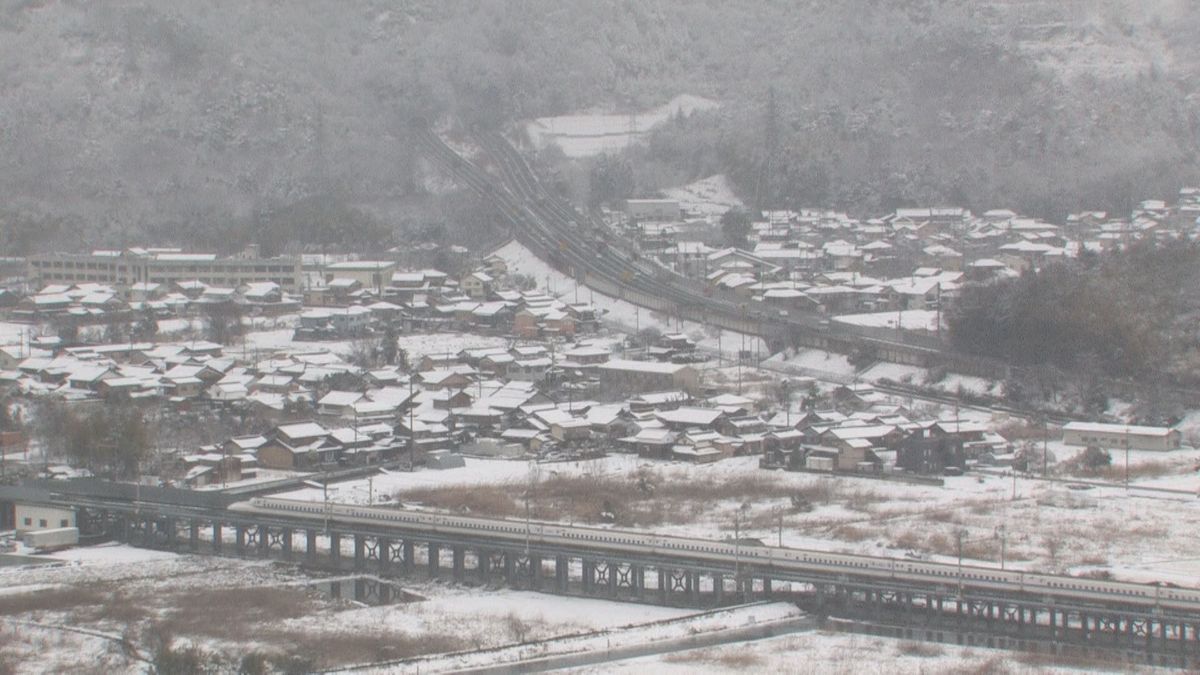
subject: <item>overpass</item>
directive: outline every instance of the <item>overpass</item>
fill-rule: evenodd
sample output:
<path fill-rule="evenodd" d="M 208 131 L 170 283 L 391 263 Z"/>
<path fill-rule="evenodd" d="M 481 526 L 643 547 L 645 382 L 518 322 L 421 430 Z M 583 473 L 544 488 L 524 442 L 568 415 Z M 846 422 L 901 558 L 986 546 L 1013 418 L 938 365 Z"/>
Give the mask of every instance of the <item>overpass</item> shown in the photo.
<path fill-rule="evenodd" d="M 416 574 L 541 591 L 629 601 L 705 607 L 766 598 L 791 599 L 815 614 L 896 626 L 904 637 L 945 641 L 946 634 L 985 633 L 1000 646 L 1058 645 L 1136 653 L 1143 661 L 1174 665 L 1200 664 L 1200 590 L 1003 570 L 994 568 L 766 546 L 750 541 L 712 541 L 614 529 L 430 513 L 412 510 L 261 498 L 232 502 L 234 497 L 161 488 L 135 494 L 136 487 L 65 482 L 57 492 L 40 486 L 41 503 L 76 509 L 82 532 L 106 534 L 132 544 L 180 551 L 271 558 L 338 570 L 350 569 L 382 576 Z M 19 498 L 30 500 L 29 488 Z"/>

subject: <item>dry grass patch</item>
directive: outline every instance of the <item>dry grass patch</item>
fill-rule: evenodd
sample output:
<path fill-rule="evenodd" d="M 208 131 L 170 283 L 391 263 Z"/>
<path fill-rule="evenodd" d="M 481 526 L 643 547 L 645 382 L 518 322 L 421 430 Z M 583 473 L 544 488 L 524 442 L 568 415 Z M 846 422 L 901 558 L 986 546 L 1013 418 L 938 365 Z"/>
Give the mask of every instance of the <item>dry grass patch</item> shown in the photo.
<path fill-rule="evenodd" d="M 102 605 L 107 599 L 107 595 L 97 589 L 83 588 L 60 588 L 34 591 L 18 594 L 0 595 L 0 615 L 12 616 L 36 612 L 46 612 L 65 611 Z"/>
<path fill-rule="evenodd" d="M 723 480 L 709 478 L 688 481 L 668 480 L 654 473 L 619 476 L 555 476 L 536 483 L 529 498 L 530 515 L 535 519 L 593 523 L 602 522 L 601 514 L 609 510 L 616 515 L 616 524 L 624 526 L 648 526 L 691 522 L 700 513 L 720 501 L 754 501 L 766 499 L 785 499 L 797 494 L 816 498 L 829 493 L 826 487 L 816 487 L 811 490 L 786 486 L 771 476 L 746 476 Z M 523 517 L 525 512 L 525 494 L 530 486 L 524 482 L 514 482 L 501 485 L 418 489 L 401 492 L 395 496 L 400 502 L 417 502 L 429 507 L 464 513 L 480 513 L 495 517 Z"/>
<path fill-rule="evenodd" d="M 317 668 L 330 668 L 349 664 L 398 659 L 467 649 L 473 646 L 466 639 L 445 635 L 415 635 L 399 632 L 385 631 L 365 633 L 361 632 L 318 633 L 299 630 L 283 630 L 267 629 L 255 635 L 258 641 L 287 646 L 286 654 L 297 661 L 310 663 Z"/>
<path fill-rule="evenodd" d="M 943 649 L 940 645 L 930 643 L 911 641 L 903 641 L 897 647 L 897 651 L 899 655 L 925 658 L 929 658 L 941 656 L 945 653 Z"/>
<path fill-rule="evenodd" d="M 188 636 L 200 635 L 236 641 L 260 632 L 257 626 L 313 613 L 326 605 L 299 588 L 222 588 L 222 589 L 186 591 L 169 595 L 164 604 L 170 608 L 164 619 L 157 623 L 158 630 L 168 634 Z"/>
<path fill-rule="evenodd" d="M 664 656 L 663 661 L 668 663 L 683 664 L 702 664 L 719 666 L 733 670 L 756 668 L 762 665 L 762 659 L 749 648 L 737 648 L 714 653 L 713 649 L 692 650 L 672 653 Z"/>
<path fill-rule="evenodd" d="M 868 529 L 852 525 L 842 525 L 834 528 L 831 532 L 831 536 L 835 539 L 845 542 L 859 542 L 874 538 L 874 533 Z"/>

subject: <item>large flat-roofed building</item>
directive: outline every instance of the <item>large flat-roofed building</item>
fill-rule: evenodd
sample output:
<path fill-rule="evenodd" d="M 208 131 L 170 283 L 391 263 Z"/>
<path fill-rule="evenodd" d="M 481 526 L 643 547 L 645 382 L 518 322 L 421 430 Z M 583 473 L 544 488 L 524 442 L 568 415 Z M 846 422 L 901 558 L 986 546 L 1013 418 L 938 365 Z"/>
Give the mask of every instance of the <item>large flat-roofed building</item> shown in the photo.
<path fill-rule="evenodd" d="M 390 282 L 397 269 L 397 263 L 392 261 L 346 261 L 328 264 L 324 267 L 325 279 L 327 283 L 337 279 L 353 279 L 359 281 L 364 288 L 380 293 Z"/>
<path fill-rule="evenodd" d="M 691 366 L 679 364 L 645 361 L 637 361 L 614 359 L 596 366 L 596 372 L 602 387 L 611 393 L 628 394 L 668 390 L 683 390 L 691 393 L 697 391 L 699 386 L 699 372 Z"/>
<path fill-rule="evenodd" d="M 1154 450 L 1163 451 L 1181 448 L 1181 431 L 1172 428 L 1079 422 L 1070 422 L 1063 427 L 1063 442 L 1068 445 L 1081 446 L 1094 446 L 1104 449 L 1119 449 Z"/>
<path fill-rule="evenodd" d="M 676 221 L 681 219 L 681 206 L 679 200 L 663 199 L 628 199 L 626 203 L 626 212 L 630 220 L 637 221 Z"/>
<path fill-rule="evenodd" d="M 37 284 L 60 283 L 72 284 L 94 282 L 129 288 L 139 283 L 162 284 L 197 280 L 209 286 L 236 288 L 244 284 L 260 282 L 275 282 L 286 292 L 298 292 L 301 288 L 302 273 L 300 259 L 295 257 L 260 258 L 253 246 L 239 256 L 222 257 L 209 253 L 191 253 L 176 249 L 152 248 L 133 248 L 122 250 L 100 250 L 87 254 L 59 253 L 33 256 L 28 259 L 28 278 Z"/>

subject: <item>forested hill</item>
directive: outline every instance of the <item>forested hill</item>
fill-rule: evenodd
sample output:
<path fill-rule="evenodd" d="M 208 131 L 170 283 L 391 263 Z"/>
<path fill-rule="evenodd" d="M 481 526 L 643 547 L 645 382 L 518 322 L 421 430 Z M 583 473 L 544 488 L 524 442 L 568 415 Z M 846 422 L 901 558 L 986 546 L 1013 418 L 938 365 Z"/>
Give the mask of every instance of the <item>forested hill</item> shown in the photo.
<path fill-rule="evenodd" d="M 594 109 L 624 111 L 655 106 L 684 91 L 723 101 L 722 110 L 665 127 L 654 140 L 650 158 L 682 175 L 727 171 L 744 193 L 780 205 L 829 204 L 867 211 L 907 203 L 959 203 L 976 208 L 1007 206 L 1052 215 L 1080 205 L 1110 209 L 1196 181 L 1198 10 L 1186 0 L 1000 0 L 966 3 L 943 0 L 745 0 L 721 3 L 704 0 L 308 0 L 265 2 L 158 0 L 0 0 L 0 244 L 6 252 L 171 240 L 229 249 L 256 238 L 271 247 L 332 244 L 445 217 L 444 209 L 425 196 L 405 134 L 405 122 L 417 114 L 498 126 L 516 119 Z M 763 184 L 767 90 L 776 91 L 774 179 Z"/>

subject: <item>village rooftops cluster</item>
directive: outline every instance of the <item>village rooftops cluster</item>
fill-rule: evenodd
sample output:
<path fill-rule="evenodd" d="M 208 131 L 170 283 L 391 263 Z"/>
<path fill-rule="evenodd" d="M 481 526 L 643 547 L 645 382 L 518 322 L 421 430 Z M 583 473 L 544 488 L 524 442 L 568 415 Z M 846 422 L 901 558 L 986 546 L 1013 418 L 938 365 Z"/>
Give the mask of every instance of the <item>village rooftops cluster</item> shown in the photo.
<path fill-rule="evenodd" d="M 1200 188 L 1184 188 L 1174 206 L 1153 199 L 1141 203 L 1128 218 L 1113 218 L 1102 212 L 1073 213 L 1064 224 L 1057 225 L 1002 209 L 990 210 L 978 216 L 963 208 L 905 208 L 878 219 L 858 219 L 841 212 L 816 210 L 761 212 L 751 226 L 747 249 L 710 247 L 698 240 L 715 231 L 715 217 L 630 217 L 625 227 L 640 247 L 683 275 L 703 281 L 715 292 L 760 301 L 784 311 L 807 310 L 834 314 L 935 308 L 954 298 L 963 284 L 1010 276 L 1060 259 L 1076 257 L 1085 251 L 1102 252 L 1144 239 L 1176 239 L 1200 235 Z"/>

